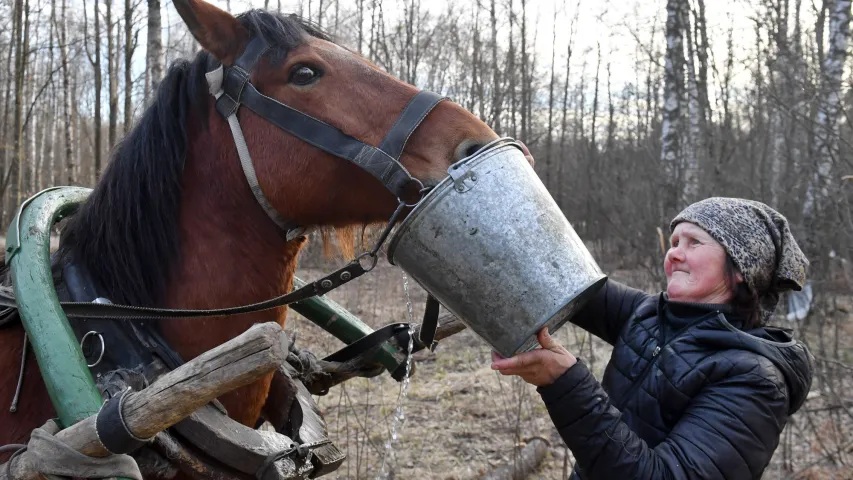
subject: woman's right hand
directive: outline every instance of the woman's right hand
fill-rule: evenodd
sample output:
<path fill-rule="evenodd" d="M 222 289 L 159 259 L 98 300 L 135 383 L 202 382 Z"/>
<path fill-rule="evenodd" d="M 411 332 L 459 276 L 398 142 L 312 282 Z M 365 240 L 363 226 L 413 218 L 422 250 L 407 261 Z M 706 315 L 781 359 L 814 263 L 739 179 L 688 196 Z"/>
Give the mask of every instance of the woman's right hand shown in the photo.
<path fill-rule="evenodd" d="M 522 353 L 510 358 L 505 358 L 493 350 L 491 368 L 498 371 L 503 375 L 518 375 L 526 382 L 538 387 L 550 385 L 569 369 L 577 363 L 576 357 L 554 340 L 550 335 L 546 326 L 538 333 L 537 338 L 542 348 Z"/>

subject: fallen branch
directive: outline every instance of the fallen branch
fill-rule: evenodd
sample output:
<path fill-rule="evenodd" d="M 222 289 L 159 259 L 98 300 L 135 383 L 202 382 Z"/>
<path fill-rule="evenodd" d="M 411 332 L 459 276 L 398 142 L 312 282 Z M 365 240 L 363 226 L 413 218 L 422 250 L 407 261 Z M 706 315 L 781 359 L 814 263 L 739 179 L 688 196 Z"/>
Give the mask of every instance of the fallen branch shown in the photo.
<path fill-rule="evenodd" d="M 129 393 L 123 404 L 123 417 L 131 433 L 140 438 L 150 438 L 177 423 L 201 407 L 227 392 L 256 381 L 274 370 L 285 361 L 288 353 L 288 343 L 284 333 L 278 324 L 271 322 L 254 326 L 238 337 L 205 353 L 176 369 L 162 376 L 142 391 Z M 97 415 L 94 415 L 56 434 L 56 438 L 75 450 L 91 457 L 103 457 L 109 454 L 99 441 L 95 427 Z M 26 480 L 42 478 L 29 453 L 25 452 L 12 463 L 11 476 L 7 476 L 6 465 L 0 465 L 0 480 Z"/>
<path fill-rule="evenodd" d="M 525 478 L 535 470 L 545 457 L 550 446 L 548 441 L 540 437 L 534 437 L 527 441 L 526 445 L 518 452 L 514 454 L 512 460 L 507 464 L 497 467 L 480 478 L 480 480 L 521 480 Z"/>

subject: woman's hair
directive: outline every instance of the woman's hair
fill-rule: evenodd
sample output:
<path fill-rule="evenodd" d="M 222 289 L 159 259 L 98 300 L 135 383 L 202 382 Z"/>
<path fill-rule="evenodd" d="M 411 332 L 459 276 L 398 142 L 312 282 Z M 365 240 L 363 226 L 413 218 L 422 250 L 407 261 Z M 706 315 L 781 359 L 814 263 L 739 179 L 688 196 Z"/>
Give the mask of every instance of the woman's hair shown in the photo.
<path fill-rule="evenodd" d="M 759 297 L 745 281 L 738 281 L 737 274 L 740 273 L 731 256 L 726 252 L 726 257 L 725 274 L 727 286 L 732 290 L 733 294 L 730 302 L 735 313 L 744 317 L 744 323 L 743 328 L 746 330 L 755 328 L 761 325 L 761 306 Z"/>

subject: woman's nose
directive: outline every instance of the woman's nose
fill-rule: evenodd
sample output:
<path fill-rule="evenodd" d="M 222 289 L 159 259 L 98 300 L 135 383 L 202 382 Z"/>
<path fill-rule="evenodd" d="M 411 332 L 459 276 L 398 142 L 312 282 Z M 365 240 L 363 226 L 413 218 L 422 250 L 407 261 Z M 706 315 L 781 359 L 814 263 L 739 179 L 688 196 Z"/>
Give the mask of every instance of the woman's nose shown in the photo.
<path fill-rule="evenodd" d="M 667 253 L 666 257 L 671 261 L 683 261 L 684 255 L 681 249 L 677 247 L 670 247 Z"/>

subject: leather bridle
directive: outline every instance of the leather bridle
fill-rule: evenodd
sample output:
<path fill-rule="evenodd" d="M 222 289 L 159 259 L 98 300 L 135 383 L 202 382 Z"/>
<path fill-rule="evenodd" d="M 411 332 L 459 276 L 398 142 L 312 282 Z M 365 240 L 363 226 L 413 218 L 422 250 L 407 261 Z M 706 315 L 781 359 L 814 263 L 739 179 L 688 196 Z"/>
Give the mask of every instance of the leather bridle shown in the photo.
<path fill-rule="evenodd" d="M 250 82 L 250 74 L 270 45 L 260 37 L 253 37 L 244 51 L 230 67 L 221 66 L 206 74 L 210 92 L 216 99 L 216 110 L 229 123 L 240 158 L 241 165 L 254 197 L 269 217 L 284 233 L 288 240 L 305 235 L 306 229 L 285 218 L 270 204 L 259 184 L 237 116 L 238 109 L 243 105 L 283 130 L 324 151 L 353 163 L 379 180 L 398 199 L 398 205 L 373 248 L 341 268 L 296 290 L 272 299 L 249 305 L 218 309 L 165 309 L 92 302 L 60 302 L 68 318 L 143 320 L 228 316 L 272 309 L 324 294 L 372 270 L 377 263 L 379 250 L 406 208 L 416 206 L 406 202 L 407 193 L 415 191 L 421 199 L 428 189 L 408 172 L 399 160 L 409 138 L 435 106 L 446 98 L 431 92 L 421 91 L 411 99 L 378 147 L 367 144 L 325 123 L 259 92 Z M 396 335 L 404 346 L 408 341 L 412 326 L 406 323 L 393 323 L 381 328 L 327 357 L 327 361 L 345 362 L 368 352 Z M 414 339 L 414 351 L 426 348 L 433 349 L 439 309 L 438 301 L 429 294 L 419 337 Z M 0 292 L 0 306 L 17 308 L 15 297 Z M 391 374 L 400 381 L 406 373 L 403 368 Z M 25 202 L 20 208 L 15 222 L 19 221 Z M 13 251 L 5 260 L 10 261 Z"/>
<path fill-rule="evenodd" d="M 240 158 L 241 166 L 254 196 L 265 212 L 285 233 L 289 240 L 305 233 L 304 229 L 292 221 L 285 218 L 271 205 L 260 187 L 237 116 L 238 109 L 243 105 L 261 117 L 294 136 L 328 153 L 351 162 L 376 178 L 401 202 L 414 191 L 421 192 L 424 185 L 409 173 L 399 160 L 409 138 L 435 106 L 446 98 L 431 92 L 421 90 L 411 99 L 378 147 L 372 146 L 344 133 L 337 128 L 261 93 L 251 84 L 250 75 L 262 57 L 272 47 L 263 39 L 257 36 L 252 38 L 241 55 L 227 68 L 222 65 L 206 74 L 211 94 L 216 97 L 216 110 L 229 123 Z"/>

